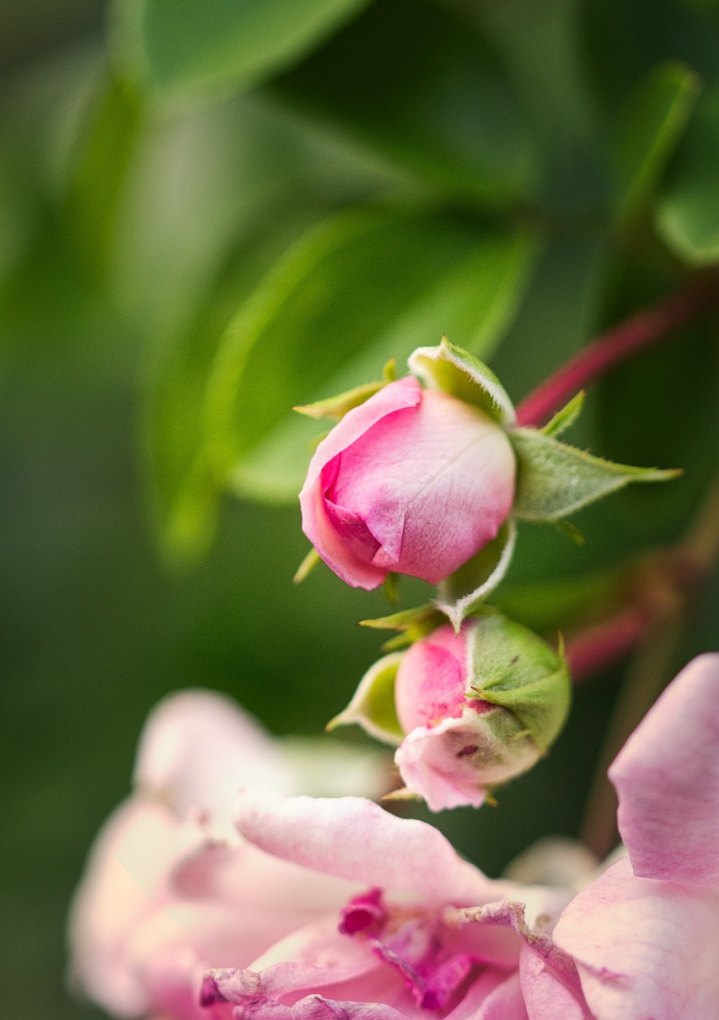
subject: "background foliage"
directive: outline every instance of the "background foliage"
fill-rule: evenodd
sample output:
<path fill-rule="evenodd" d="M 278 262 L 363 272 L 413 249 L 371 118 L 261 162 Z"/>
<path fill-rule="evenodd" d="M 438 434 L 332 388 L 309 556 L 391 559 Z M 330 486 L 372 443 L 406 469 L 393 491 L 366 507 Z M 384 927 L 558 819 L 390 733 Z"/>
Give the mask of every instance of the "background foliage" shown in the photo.
<path fill-rule="evenodd" d="M 325 570 L 293 589 L 290 576 L 306 550 L 295 502 L 315 427 L 288 410 L 379 375 L 385 362 L 444 334 L 491 362 L 515 400 L 602 329 L 719 260 L 719 4 L 707 0 L 293 0 L 120 0 L 108 9 L 99 0 L 35 1 L 0 9 L 0 268 L 2 527 L 5 565 L 4 916 L 7 1015 L 29 1019 L 97 1016 L 64 990 L 63 914 L 97 825 L 127 790 L 135 740 L 146 712 L 163 693 L 188 684 L 228 690 L 276 732 L 318 733 L 377 654 L 377 635 L 356 628 L 356 619 L 385 612 L 383 598 L 347 590 Z M 716 469 L 719 382 L 716 316 L 710 315 L 616 372 L 592 393 L 574 442 L 620 461 L 685 468 L 684 479 L 661 489 L 623 493 L 576 519 L 590 541 L 577 548 L 552 529 L 523 526 L 515 566 L 498 599 L 520 619 L 551 634 L 605 605 L 618 590 L 611 571 L 680 536 Z M 579 690 L 571 723 L 550 758 L 503 794 L 499 811 L 453 812 L 436 821 L 491 874 L 542 833 L 578 833 L 586 794 L 624 670 L 618 668 Z M 693 652 L 716 646 L 719 587 L 714 579 L 656 663 L 658 686 Z M 411 605 L 416 585 L 400 592 Z"/>

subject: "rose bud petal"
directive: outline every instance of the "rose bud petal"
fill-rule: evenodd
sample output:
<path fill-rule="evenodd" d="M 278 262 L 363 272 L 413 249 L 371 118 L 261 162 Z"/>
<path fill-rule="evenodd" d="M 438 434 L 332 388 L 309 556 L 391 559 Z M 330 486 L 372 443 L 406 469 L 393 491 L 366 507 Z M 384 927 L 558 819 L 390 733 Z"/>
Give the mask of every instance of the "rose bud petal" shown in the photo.
<path fill-rule="evenodd" d="M 408 377 L 389 384 L 345 416 L 316 449 L 300 496 L 304 531 L 328 566 L 350 585 L 370 590 L 380 585 L 390 572 L 404 573 L 435 584 L 444 579 L 494 539 L 512 507 L 515 479 L 515 458 L 509 441 L 501 426 L 480 408 L 439 390 L 423 390 L 416 378 Z"/>
<path fill-rule="evenodd" d="M 432 811 L 463 805 L 481 806 L 492 788 L 528 770 L 543 755 L 560 730 L 569 708 L 569 679 L 562 657 L 527 629 L 497 614 L 466 623 L 457 635 L 450 626 L 443 626 L 412 646 L 400 661 L 395 682 L 395 702 L 399 724 L 406 735 L 394 758 L 408 790 L 424 797 Z"/>

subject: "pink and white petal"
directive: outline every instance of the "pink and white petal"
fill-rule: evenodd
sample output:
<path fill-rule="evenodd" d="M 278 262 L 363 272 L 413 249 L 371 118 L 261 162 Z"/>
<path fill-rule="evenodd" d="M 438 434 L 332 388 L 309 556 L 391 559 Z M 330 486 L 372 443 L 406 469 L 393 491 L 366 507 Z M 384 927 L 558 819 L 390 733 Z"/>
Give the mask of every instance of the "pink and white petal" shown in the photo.
<path fill-rule="evenodd" d="M 599 1020 L 714 1020 L 719 1000 L 719 894 L 690 885 L 634 877 L 627 858 L 612 866 L 573 900 L 558 922 L 553 934 L 555 942 L 575 960 L 590 1013 Z"/>
<path fill-rule="evenodd" d="M 136 1016 L 149 1008 L 146 989 L 127 959 L 127 941 L 132 931 L 153 913 L 158 901 L 168 896 L 167 877 L 183 852 L 196 848 L 199 836 L 182 828 L 163 806 L 135 797 L 122 804 L 103 827 L 93 847 L 71 909 L 69 937 L 73 958 L 74 978 L 86 993 L 111 1012 L 119 1016 Z"/>
<path fill-rule="evenodd" d="M 609 775 L 619 794 L 618 824 L 636 875 L 719 886 L 719 711 L 719 653 L 697 657 L 673 681 L 629 739 L 609 770 Z"/>
<path fill-rule="evenodd" d="M 407 1020 L 406 1014 L 380 1002 L 340 1001 L 326 998 L 321 995 L 310 995 L 290 1005 L 271 1000 L 259 999 L 243 1003 L 235 1015 L 243 1020 Z"/>
<path fill-rule="evenodd" d="M 278 741 L 284 759 L 292 776 L 292 789 L 279 791 L 294 794 L 311 794 L 315 796 L 338 797 L 345 795 L 361 795 L 372 799 L 379 798 L 389 790 L 394 777 L 390 755 L 383 749 L 354 745 L 344 740 L 327 737 L 312 738 L 291 736 L 282 738 Z"/>
<path fill-rule="evenodd" d="M 476 766 L 471 756 L 464 753 L 464 747 L 477 749 L 475 736 L 464 722 L 464 717 L 458 719 L 449 717 L 443 720 L 437 726 L 418 726 L 405 737 L 395 753 L 395 762 L 407 789 L 424 798 L 430 810 L 435 812 L 465 805 L 480 807 L 486 799 L 486 790 L 479 783 Z"/>
<path fill-rule="evenodd" d="M 536 951 L 530 944 L 525 944 L 521 949 L 519 975 L 526 1009 L 530 1020 L 547 1020 L 547 1018 L 561 1018 L 561 1020 L 593 1020 L 585 1001 L 577 971 L 568 975 L 566 969 L 561 973 L 553 966 L 545 954 Z"/>
<path fill-rule="evenodd" d="M 192 814 L 203 820 L 214 834 L 225 837 L 232 835 L 230 809 L 239 788 L 250 785 L 282 792 L 291 789 L 292 775 L 276 745 L 257 722 L 228 698 L 217 693 L 197 689 L 171 695 L 159 703 L 149 716 L 141 737 L 135 771 L 135 785 L 160 797 L 182 818 Z"/>
<path fill-rule="evenodd" d="M 249 840 L 268 852 L 311 869 L 384 889 L 391 898 L 423 903 L 427 908 L 435 904 L 484 902 L 496 896 L 494 884 L 477 869 L 459 857 L 446 839 L 431 826 L 420 821 L 396 818 L 372 802 L 353 797 L 333 799 L 285 798 L 245 790 L 239 797 L 237 823 L 241 833 Z"/>
<path fill-rule="evenodd" d="M 337 914 L 340 909 L 360 888 L 356 882 L 308 870 L 298 864 L 272 856 L 250 843 L 243 841 L 232 847 L 219 844 L 205 844 L 193 854 L 183 859 L 173 873 L 173 887 L 182 897 L 211 899 L 242 911 L 253 910 L 264 913 L 269 918 L 277 917 L 276 939 L 328 911 Z"/>
<path fill-rule="evenodd" d="M 446 1020 L 527 1020 L 527 1014 L 517 973 L 510 973 L 494 970 L 487 970 L 475 980 L 458 1006 L 448 1014 Z"/>

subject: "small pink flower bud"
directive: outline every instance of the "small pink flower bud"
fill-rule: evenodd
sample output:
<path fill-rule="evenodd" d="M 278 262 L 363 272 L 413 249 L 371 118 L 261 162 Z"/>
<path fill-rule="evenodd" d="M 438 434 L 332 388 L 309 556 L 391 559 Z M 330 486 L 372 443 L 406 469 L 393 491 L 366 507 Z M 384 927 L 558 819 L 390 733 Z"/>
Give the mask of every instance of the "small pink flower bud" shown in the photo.
<path fill-rule="evenodd" d="M 443 391 L 423 389 L 417 379 L 410 376 L 391 383 L 346 414 L 315 451 L 300 498 L 304 530 L 322 559 L 349 585 L 373 590 L 392 572 L 408 574 L 436 584 L 453 573 L 494 538 L 511 510 L 515 483 L 515 456 L 504 429 L 480 408 Z"/>
<path fill-rule="evenodd" d="M 395 680 L 395 704 L 399 723 L 405 735 L 394 757 L 407 789 L 424 797 L 432 811 L 467 804 L 479 806 L 492 788 L 528 770 L 546 750 L 561 728 L 569 705 L 568 674 L 560 655 L 525 628 L 498 615 L 467 622 L 457 635 L 450 626 L 444 626 L 414 644 L 401 659 Z"/>

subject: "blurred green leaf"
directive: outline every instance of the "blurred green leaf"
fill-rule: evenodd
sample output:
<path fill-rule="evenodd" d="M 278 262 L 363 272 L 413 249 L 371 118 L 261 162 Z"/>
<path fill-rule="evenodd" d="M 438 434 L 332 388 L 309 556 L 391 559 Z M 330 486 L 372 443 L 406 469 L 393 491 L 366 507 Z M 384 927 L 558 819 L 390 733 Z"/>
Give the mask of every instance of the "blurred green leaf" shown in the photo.
<path fill-rule="evenodd" d="M 290 412 L 290 408 L 375 377 L 391 355 L 403 362 L 416 346 L 437 339 L 446 331 L 477 353 L 487 354 L 505 330 L 521 300 L 536 251 L 536 242 L 525 231 L 502 232 L 431 211 L 355 211 L 337 216 L 310 233 L 279 262 L 240 309 L 222 341 L 208 393 L 206 422 L 209 459 L 220 479 L 228 480 L 236 491 L 263 499 L 293 499 L 301 485 L 317 425 Z"/>
<path fill-rule="evenodd" d="M 471 25 L 463 24 L 448 10 L 440 10 L 422 0 L 394 0 L 374 5 L 312 57 L 276 83 L 287 100 L 330 118 L 343 130 L 446 193 L 483 205 L 502 206 L 532 194 L 540 169 L 534 142 L 521 108 L 491 47 Z"/>
<path fill-rule="evenodd" d="M 680 147 L 668 182 L 658 204 L 656 217 L 657 227 L 664 240 L 680 258 L 694 265 L 704 265 L 719 261 L 719 203 L 717 199 L 717 183 L 719 179 L 719 86 L 714 86 L 702 96 Z"/>
<path fill-rule="evenodd" d="M 189 562 L 201 554 L 212 537 L 219 484 L 207 468 L 203 440 L 202 413 L 205 384 L 219 341 L 238 306 L 250 295 L 265 272 L 300 235 L 337 205 L 397 191 L 403 184 L 311 125 L 295 122 L 262 95 L 250 94 L 179 119 L 154 120 L 140 152 L 133 176 L 134 189 L 125 207 L 114 274 L 115 294 L 143 328 L 151 354 L 142 433 L 160 546 L 173 563 Z"/>
<path fill-rule="evenodd" d="M 121 57 L 134 66 L 151 90 L 159 94 L 201 94 L 229 86 L 247 87 L 298 58 L 366 4 L 368 0 L 202 0 L 121 0 L 117 5 L 117 39 Z"/>
<path fill-rule="evenodd" d="M 705 81 L 710 82 L 716 80 L 719 69 L 717 58 L 719 35 L 716 13 L 716 0 L 708 0 L 715 11 L 700 12 L 698 3 L 692 6 L 685 0 L 652 0 L 651 7 L 622 0 L 594 0 L 578 4 L 583 22 L 583 58 L 594 81 L 595 98 L 612 122 L 626 102 L 627 96 L 659 63 L 680 62 L 689 67 Z"/>
<path fill-rule="evenodd" d="M 101 80 L 82 137 L 69 183 L 66 212 L 73 233 L 77 238 L 84 256 L 104 269 L 113 252 L 123 199 L 127 196 L 128 179 L 143 126 L 143 106 L 139 97 L 128 84 L 108 76 Z"/>
<path fill-rule="evenodd" d="M 621 220 L 640 210 L 650 198 L 686 125 L 699 93 L 699 78 L 688 66 L 674 62 L 661 65 L 644 78 L 630 96 L 620 114 L 615 137 L 616 190 L 615 203 L 615 218 Z"/>

